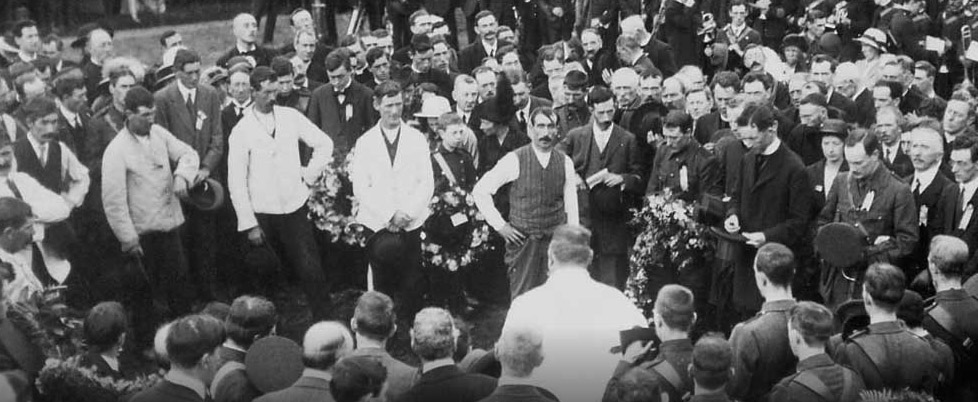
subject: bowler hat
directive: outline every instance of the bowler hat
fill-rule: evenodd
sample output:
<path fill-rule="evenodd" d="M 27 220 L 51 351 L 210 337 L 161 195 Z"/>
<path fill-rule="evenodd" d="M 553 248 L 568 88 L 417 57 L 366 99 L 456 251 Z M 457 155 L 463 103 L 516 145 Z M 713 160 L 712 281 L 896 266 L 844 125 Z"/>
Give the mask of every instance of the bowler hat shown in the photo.
<path fill-rule="evenodd" d="M 392 232 L 386 229 L 374 233 L 367 241 L 366 248 L 369 262 L 374 262 L 386 265 L 395 264 L 401 260 L 407 249 L 407 242 L 405 241 L 403 232 Z"/>
<path fill-rule="evenodd" d="M 841 222 L 833 222 L 820 227 L 816 235 L 814 244 L 816 253 L 829 264 L 839 268 L 847 268 L 855 266 L 865 260 L 865 250 L 868 245 L 866 233 L 852 224 Z"/>
<path fill-rule="evenodd" d="M 225 201 L 225 194 L 224 187 L 217 181 L 212 178 L 208 178 L 200 183 L 188 190 L 187 196 L 184 201 L 202 211 L 212 211 L 221 207 Z"/>
<path fill-rule="evenodd" d="M 245 359 L 246 372 L 249 379 L 256 388 L 263 393 L 269 393 L 287 388 L 295 383 L 301 376 L 304 369 L 302 358 L 302 348 L 295 342 L 287 338 L 276 336 L 269 336 L 258 340 L 249 349 Z"/>

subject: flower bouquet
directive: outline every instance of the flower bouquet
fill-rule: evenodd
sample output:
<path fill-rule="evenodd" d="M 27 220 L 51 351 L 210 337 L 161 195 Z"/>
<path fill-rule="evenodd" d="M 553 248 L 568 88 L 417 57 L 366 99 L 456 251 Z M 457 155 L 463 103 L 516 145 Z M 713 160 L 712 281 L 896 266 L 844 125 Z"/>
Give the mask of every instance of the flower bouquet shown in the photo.
<path fill-rule="evenodd" d="M 310 188 L 311 192 L 307 203 L 310 218 L 318 229 L 328 233 L 333 244 L 340 242 L 350 245 L 365 247 L 367 237 L 364 227 L 356 222 L 354 217 L 357 209 L 348 172 L 349 163 L 352 158 L 352 151 L 344 160 L 334 160 L 330 165 Z"/>
<path fill-rule="evenodd" d="M 133 394 L 153 386 L 161 380 L 160 375 L 141 376 L 131 380 L 115 380 L 111 378 L 99 376 L 91 369 L 78 366 L 78 357 L 73 357 L 65 360 L 55 359 L 49 360 L 38 376 L 36 383 L 38 390 L 45 400 L 65 402 L 118 402 L 122 397 Z"/>
<path fill-rule="evenodd" d="M 14 302 L 8 302 L 7 313 L 7 318 L 48 358 L 61 358 L 74 355 L 81 349 L 82 342 L 81 337 L 83 322 L 83 315 L 64 304 L 61 288 L 48 288 L 43 291 L 31 294 L 27 299 Z"/>
<path fill-rule="evenodd" d="M 452 272 L 467 266 L 479 258 L 481 254 L 490 249 L 489 236 L 492 230 L 476 207 L 473 196 L 456 185 L 434 196 L 429 205 L 430 214 L 421 234 L 423 259 L 428 266 L 440 268 Z"/>
<path fill-rule="evenodd" d="M 664 193 L 647 197 L 647 203 L 641 210 L 635 211 L 635 215 L 630 224 L 639 230 L 630 259 L 631 274 L 628 279 L 625 292 L 647 316 L 651 315 L 656 296 L 648 286 L 649 273 L 664 270 L 679 272 L 691 267 L 709 263 L 714 246 L 707 236 L 708 228 L 694 220 L 694 205 L 677 198 L 670 191 Z"/>

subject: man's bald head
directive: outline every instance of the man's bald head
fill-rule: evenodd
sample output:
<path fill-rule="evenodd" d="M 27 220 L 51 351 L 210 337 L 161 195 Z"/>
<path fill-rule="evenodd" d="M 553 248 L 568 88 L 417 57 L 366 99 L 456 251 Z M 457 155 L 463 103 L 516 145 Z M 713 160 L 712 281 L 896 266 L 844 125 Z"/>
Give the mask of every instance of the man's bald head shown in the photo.
<path fill-rule="evenodd" d="M 353 338 L 347 327 L 337 322 L 328 321 L 315 324 L 306 332 L 303 342 L 303 361 L 306 367 L 319 370 L 329 370 L 340 359 L 353 350 Z"/>
<path fill-rule="evenodd" d="M 621 29 L 624 34 L 635 36 L 639 40 L 649 33 L 645 30 L 645 23 L 638 14 L 625 18 L 621 23 Z"/>

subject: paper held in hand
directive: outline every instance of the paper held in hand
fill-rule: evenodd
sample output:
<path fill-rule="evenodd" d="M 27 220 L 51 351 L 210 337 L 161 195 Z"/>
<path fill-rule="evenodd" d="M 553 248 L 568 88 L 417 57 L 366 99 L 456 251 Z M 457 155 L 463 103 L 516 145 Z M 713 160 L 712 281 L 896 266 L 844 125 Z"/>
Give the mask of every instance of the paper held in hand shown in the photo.
<path fill-rule="evenodd" d="M 588 188 L 594 188 L 598 184 L 602 183 L 605 179 L 609 172 L 606 167 L 592 175 L 586 179 L 586 183 Z"/>

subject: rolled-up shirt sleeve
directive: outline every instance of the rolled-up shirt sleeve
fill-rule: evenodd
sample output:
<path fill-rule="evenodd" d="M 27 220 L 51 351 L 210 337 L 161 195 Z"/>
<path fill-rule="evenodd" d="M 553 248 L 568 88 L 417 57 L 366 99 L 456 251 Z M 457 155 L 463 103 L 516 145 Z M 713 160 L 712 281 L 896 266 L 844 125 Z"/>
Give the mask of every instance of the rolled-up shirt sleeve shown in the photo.
<path fill-rule="evenodd" d="M 564 208 L 567 215 L 567 224 L 579 225 L 579 209 L 577 195 L 577 181 L 580 180 L 574 169 L 574 164 L 572 159 L 566 155 L 564 156 L 565 166 L 564 170 L 565 174 L 565 181 L 563 189 L 564 201 Z"/>
<path fill-rule="evenodd" d="M 515 181 L 519 175 L 519 163 L 518 159 L 514 153 L 508 153 L 488 172 L 475 185 L 472 192 L 476 205 L 491 226 L 498 231 L 504 227 L 507 223 L 502 216 L 494 204 L 492 197 L 501 187 L 508 183 Z M 569 174 L 574 176 L 573 164 L 574 163 L 570 162 Z"/>

